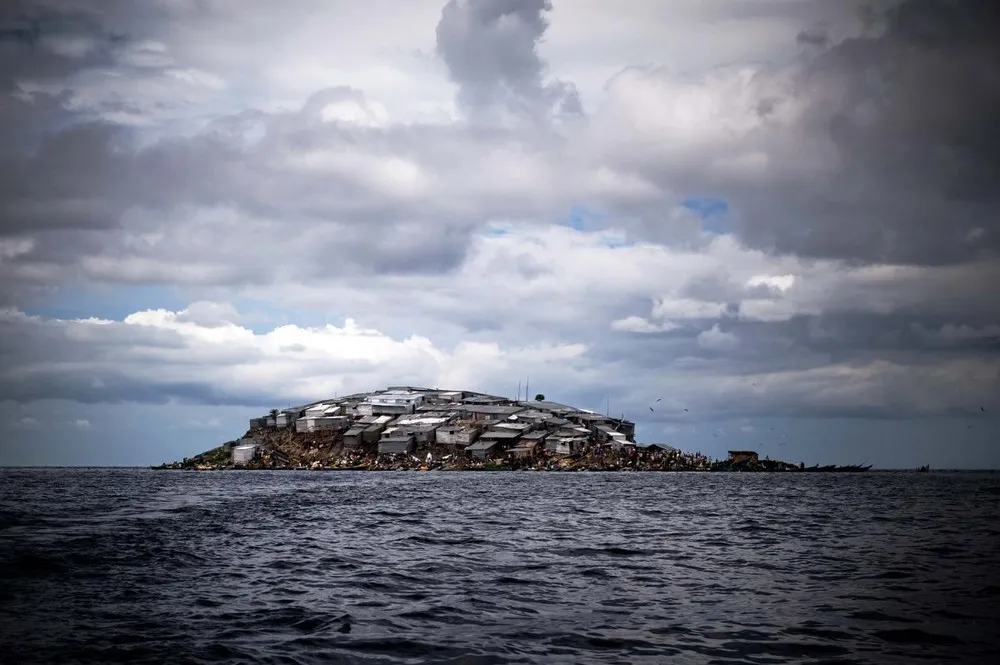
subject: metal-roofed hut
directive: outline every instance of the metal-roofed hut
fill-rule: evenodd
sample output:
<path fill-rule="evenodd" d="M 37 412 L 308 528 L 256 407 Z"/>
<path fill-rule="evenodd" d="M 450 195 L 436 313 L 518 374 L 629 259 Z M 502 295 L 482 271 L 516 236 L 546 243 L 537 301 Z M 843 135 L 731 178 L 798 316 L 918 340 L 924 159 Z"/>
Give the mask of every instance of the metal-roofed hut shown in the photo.
<path fill-rule="evenodd" d="M 343 439 L 343 448 L 346 450 L 352 450 L 357 448 L 363 443 L 363 436 L 365 429 L 363 426 L 356 425 L 345 432 Z"/>
<path fill-rule="evenodd" d="M 461 407 L 461 411 L 464 413 L 466 418 L 473 420 L 497 421 L 506 419 L 522 410 L 522 407 L 515 406 L 495 405 L 486 405 L 466 404 Z"/>
<path fill-rule="evenodd" d="M 465 450 L 474 460 L 485 460 L 490 458 L 500 450 L 500 443 L 495 440 L 481 440 L 468 446 Z"/>
<path fill-rule="evenodd" d="M 456 447 L 464 447 L 476 442 L 484 428 L 483 424 L 472 423 L 467 421 L 459 422 L 454 421 L 439 428 L 436 434 L 436 440 L 439 445 L 444 445 Z"/>
<path fill-rule="evenodd" d="M 540 443 L 538 440 L 529 440 L 525 439 L 508 451 L 515 457 L 520 458 L 529 458 L 534 456 Z"/>
<path fill-rule="evenodd" d="M 409 454 L 413 452 L 416 446 L 414 436 L 409 433 L 394 433 L 381 439 L 378 444 L 378 454 L 393 455 Z"/>

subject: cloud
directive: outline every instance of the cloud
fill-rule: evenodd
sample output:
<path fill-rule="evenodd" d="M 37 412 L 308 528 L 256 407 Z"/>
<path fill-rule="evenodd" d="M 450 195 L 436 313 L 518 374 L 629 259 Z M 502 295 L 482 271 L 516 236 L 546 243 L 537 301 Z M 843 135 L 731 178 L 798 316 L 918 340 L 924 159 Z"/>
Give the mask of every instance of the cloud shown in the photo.
<path fill-rule="evenodd" d="M 731 350 L 737 347 L 739 343 L 739 337 L 733 333 L 722 331 L 717 323 L 713 327 L 698 334 L 697 338 L 697 343 L 704 348 L 717 351 L 726 351 Z"/>
<path fill-rule="evenodd" d="M 350 319 L 338 326 L 306 327 L 286 324 L 258 334 L 233 323 L 195 322 L 183 311 L 152 310 L 134 313 L 123 320 L 49 320 L 9 311 L 2 320 L 13 343 L 11 361 L 0 375 L 0 398 L 25 402 L 45 397 L 100 403 L 130 401 L 248 405 L 261 408 L 307 402 L 323 397 L 399 383 L 481 388 L 505 394 L 520 376 L 531 375 L 532 385 L 557 387 L 586 406 L 596 404 L 610 389 L 630 415 L 640 412 L 653 394 L 664 394 L 660 418 L 685 420 L 680 406 L 695 410 L 699 417 L 855 414 L 873 417 L 925 416 L 969 412 L 985 401 L 993 405 L 1000 380 L 1000 362 L 968 354 L 899 355 L 889 362 L 861 352 L 836 361 L 791 336 L 785 338 L 781 363 L 766 353 L 766 345 L 747 349 L 743 340 L 714 323 L 677 337 L 673 332 L 641 349 L 619 333 L 585 343 L 554 335 L 536 338 L 530 345 L 466 339 L 448 347 L 419 335 L 396 338 Z M 647 353 L 659 359 L 654 365 L 644 359 Z M 95 376 L 103 385 L 95 389 Z"/>
<path fill-rule="evenodd" d="M 989 3 L 869 2 L 633 3 L 625 10 L 600 2 L 373 0 L 362 9 L 310 0 L 294 15 L 266 3 L 137 3 L 80 1 L 25 5 L 0 23 L 0 354 L 0 397 L 23 403 L 54 396 L 92 405 L 129 400 L 179 409 L 175 402 L 261 406 L 411 380 L 510 391 L 521 375 L 585 406 L 602 407 L 610 391 L 623 408 L 647 413 L 650 393 L 667 399 L 655 426 L 698 419 L 788 416 L 907 418 L 961 414 L 997 391 L 998 250 L 997 145 L 996 9 Z"/>
<path fill-rule="evenodd" d="M 518 363 L 530 363 L 540 382 L 556 363 L 570 369 L 587 348 L 581 344 L 545 344 L 502 350 L 494 343 L 464 342 L 449 350 L 442 350 L 420 335 L 397 340 L 347 319 L 342 326 L 304 327 L 286 324 L 261 335 L 230 322 L 198 320 L 187 311 L 152 310 L 134 313 L 123 320 L 47 320 L 10 311 L 2 318 L 22 360 L 11 363 L 0 375 L 0 398 L 24 401 L 46 398 L 61 398 L 87 402 L 115 402 L 130 401 L 164 403 L 173 400 L 219 404 L 258 405 L 312 401 L 319 395 L 354 392 L 394 383 L 432 384 L 468 386 L 482 381 L 483 375 L 494 381 Z M 40 354 L 52 342 L 62 349 L 47 359 Z M 47 342 L 41 345 L 31 341 L 31 337 Z"/>
<path fill-rule="evenodd" d="M 472 116 L 499 110 L 518 116 L 533 118 L 546 117 L 551 113 L 578 115 L 583 111 L 579 97 L 572 83 L 558 80 L 545 82 L 545 68 L 537 52 L 537 47 L 549 25 L 545 14 L 553 9 L 549 0 L 506 0 L 499 2 L 484 0 L 447 0 L 436 29 L 436 50 L 446 64 L 451 78 L 458 87 L 457 104 Z"/>
<path fill-rule="evenodd" d="M 75 428 L 81 430 L 87 430 L 91 429 L 92 425 L 88 419 L 75 419 L 72 424 Z"/>

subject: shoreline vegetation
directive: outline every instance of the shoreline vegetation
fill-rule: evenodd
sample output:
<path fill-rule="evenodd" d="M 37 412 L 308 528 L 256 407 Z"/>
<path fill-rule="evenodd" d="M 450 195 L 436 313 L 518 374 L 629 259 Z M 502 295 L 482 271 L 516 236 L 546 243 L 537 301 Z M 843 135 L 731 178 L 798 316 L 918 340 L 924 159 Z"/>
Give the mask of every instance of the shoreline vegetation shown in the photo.
<path fill-rule="evenodd" d="M 284 410 L 272 409 L 268 415 L 252 419 L 243 437 L 181 461 L 150 467 L 159 470 L 215 471 L 220 470 L 415 471 L 684 472 L 864 472 L 871 465 L 811 466 L 759 457 L 755 451 L 732 450 L 726 460 L 713 460 L 700 453 L 683 452 L 665 443 L 637 443 L 634 438 L 634 422 L 549 401 L 538 393 L 534 400 L 506 398 L 467 391 L 447 391 L 406 386 L 346 396 Z"/>

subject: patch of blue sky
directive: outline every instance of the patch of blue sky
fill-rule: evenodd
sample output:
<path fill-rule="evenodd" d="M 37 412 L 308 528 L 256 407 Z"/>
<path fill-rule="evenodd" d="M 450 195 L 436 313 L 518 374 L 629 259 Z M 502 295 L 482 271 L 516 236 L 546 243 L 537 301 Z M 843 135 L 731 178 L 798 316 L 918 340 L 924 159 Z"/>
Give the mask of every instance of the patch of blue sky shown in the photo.
<path fill-rule="evenodd" d="M 566 218 L 558 223 L 578 231 L 585 231 L 594 230 L 595 228 L 607 225 L 608 215 L 582 204 L 575 204 L 571 208 Z"/>
<path fill-rule="evenodd" d="M 500 237 L 505 236 L 511 233 L 511 229 L 509 227 L 497 225 L 490 225 L 483 231 L 482 235 L 488 237 Z"/>
<path fill-rule="evenodd" d="M 701 220 L 703 231 L 718 234 L 726 234 L 730 232 L 730 207 L 727 201 L 721 197 L 701 196 L 692 196 L 682 200 L 681 205 L 688 210 L 696 214 Z"/>
<path fill-rule="evenodd" d="M 275 303 L 264 300 L 248 298 L 237 298 L 232 301 L 232 305 L 238 312 L 240 316 L 236 323 L 258 335 L 264 335 L 282 326 L 293 325 L 302 328 L 320 329 L 328 325 L 340 328 L 344 327 L 347 319 L 352 317 L 343 311 L 313 307 L 276 306 Z M 363 321 L 355 320 L 356 324 L 367 327 Z"/>
<path fill-rule="evenodd" d="M 185 308 L 188 303 L 175 288 L 162 285 L 119 285 L 85 289 L 81 288 L 60 288 L 33 304 L 24 308 L 27 314 L 48 318 L 69 319 L 78 319 L 90 317 L 111 320 L 122 320 L 130 314 L 140 311 L 158 309 L 165 309 L 174 311 Z"/>
<path fill-rule="evenodd" d="M 614 249 L 629 247 L 631 243 L 627 241 L 625 232 L 613 231 L 612 232 L 602 233 L 600 236 L 602 243 L 609 248 Z"/>
<path fill-rule="evenodd" d="M 581 204 L 575 204 L 570 210 L 566 218 L 557 223 L 582 233 L 589 233 L 600 232 L 600 239 L 606 246 L 612 249 L 626 247 L 630 245 L 624 233 L 616 230 L 607 230 L 612 225 L 610 216 L 600 211 Z"/>

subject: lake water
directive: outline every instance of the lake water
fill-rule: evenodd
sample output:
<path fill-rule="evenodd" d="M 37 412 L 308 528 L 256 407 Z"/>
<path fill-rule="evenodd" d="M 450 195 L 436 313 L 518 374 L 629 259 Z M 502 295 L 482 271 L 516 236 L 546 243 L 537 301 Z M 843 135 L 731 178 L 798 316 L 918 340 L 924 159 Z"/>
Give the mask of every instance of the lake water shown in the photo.
<path fill-rule="evenodd" d="M 898 663 L 989 662 L 998 651 L 1000 620 L 1000 474 L 746 474 L 163 472 L 140 470 L 1 470 L 0 486 L 0 661 L 14 663 L 130 662 L 363 663 Z"/>

